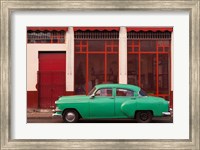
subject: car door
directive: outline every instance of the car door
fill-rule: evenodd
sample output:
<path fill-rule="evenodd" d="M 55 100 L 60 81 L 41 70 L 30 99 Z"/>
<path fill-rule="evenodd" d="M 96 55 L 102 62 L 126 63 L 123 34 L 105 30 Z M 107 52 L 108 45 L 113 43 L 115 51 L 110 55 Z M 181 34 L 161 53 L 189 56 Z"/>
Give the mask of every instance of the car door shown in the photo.
<path fill-rule="evenodd" d="M 114 101 L 113 92 L 112 88 L 102 88 L 100 89 L 99 89 L 95 92 L 94 97 L 90 99 L 90 118 L 113 118 L 114 116 Z"/>
<path fill-rule="evenodd" d="M 115 101 L 115 117 L 118 118 L 127 118 L 127 117 L 121 110 L 121 105 L 126 101 L 133 100 L 135 99 L 134 95 L 134 91 L 128 89 L 120 88 L 116 88 Z"/>

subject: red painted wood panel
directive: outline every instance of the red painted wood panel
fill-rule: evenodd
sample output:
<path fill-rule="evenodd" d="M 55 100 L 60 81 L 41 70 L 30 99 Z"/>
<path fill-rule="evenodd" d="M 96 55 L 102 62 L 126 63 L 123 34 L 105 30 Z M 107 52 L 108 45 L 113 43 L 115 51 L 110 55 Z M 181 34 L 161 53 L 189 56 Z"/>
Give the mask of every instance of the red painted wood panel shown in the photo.
<path fill-rule="evenodd" d="M 65 71 L 66 63 L 65 64 L 66 60 L 66 54 L 64 53 L 39 53 L 39 70 L 42 71 Z"/>
<path fill-rule="evenodd" d="M 55 100 L 57 100 L 59 96 L 61 96 L 65 95 L 66 83 L 66 58 L 66 54 L 64 53 L 39 53 L 39 70 L 38 74 L 39 84 L 39 107 L 42 108 L 51 108 L 55 107 Z"/>

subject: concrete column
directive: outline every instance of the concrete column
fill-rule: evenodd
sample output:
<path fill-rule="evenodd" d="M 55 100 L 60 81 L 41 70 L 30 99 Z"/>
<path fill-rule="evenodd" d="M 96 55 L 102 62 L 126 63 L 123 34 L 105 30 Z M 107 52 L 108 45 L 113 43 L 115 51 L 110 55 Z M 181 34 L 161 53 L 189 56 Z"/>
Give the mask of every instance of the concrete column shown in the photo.
<path fill-rule="evenodd" d="M 119 38 L 119 83 L 126 84 L 127 84 L 127 32 L 126 27 L 120 27 Z"/>
<path fill-rule="evenodd" d="M 27 44 L 27 91 L 37 91 L 36 87 L 37 81 L 37 71 L 39 71 L 38 66 L 39 68 L 39 53 L 38 49 L 34 48 L 33 46 L 35 46 L 36 48 L 36 46 L 32 44 L 33 45 L 32 47 L 30 46 L 31 44 Z"/>
<path fill-rule="evenodd" d="M 74 91 L 74 34 L 73 27 L 69 27 L 68 30 L 68 32 L 66 34 L 66 91 Z"/>

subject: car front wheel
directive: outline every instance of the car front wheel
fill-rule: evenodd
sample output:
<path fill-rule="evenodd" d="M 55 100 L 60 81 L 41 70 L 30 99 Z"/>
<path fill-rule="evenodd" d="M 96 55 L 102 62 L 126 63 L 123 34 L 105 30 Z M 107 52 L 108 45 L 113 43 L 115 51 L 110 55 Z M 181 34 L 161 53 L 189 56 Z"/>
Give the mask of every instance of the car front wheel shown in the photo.
<path fill-rule="evenodd" d="M 136 118 L 137 122 L 142 123 L 148 123 L 152 121 L 152 113 L 149 111 L 138 111 L 136 114 Z"/>
<path fill-rule="evenodd" d="M 63 118 L 64 122 L 71 123 L 73 123 L 78 122 L 79 118 L 79 117 L 78 113 L 74 110 L 66 110 L 63 115 Z"/>

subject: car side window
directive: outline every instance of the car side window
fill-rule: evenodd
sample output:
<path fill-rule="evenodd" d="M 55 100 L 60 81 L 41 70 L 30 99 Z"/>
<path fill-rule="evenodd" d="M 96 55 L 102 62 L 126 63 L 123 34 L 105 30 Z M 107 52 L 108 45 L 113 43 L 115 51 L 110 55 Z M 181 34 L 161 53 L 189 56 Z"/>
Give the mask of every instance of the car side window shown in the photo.
<path fill-rule="evenodd" d="M 126 96 L 124 97 L 130 96 L 134 96 L 134 91 L 126 89 L 117 89 L 116 92 L 116 96 Z"/>
<path fill-rule="evenodd" d="M 97 92 L 95 94 L 95 96 L 112 96 L 112 89 L 110 88 L 104 88 L 97 90 Z"/>

